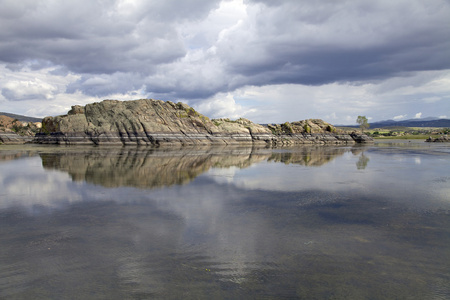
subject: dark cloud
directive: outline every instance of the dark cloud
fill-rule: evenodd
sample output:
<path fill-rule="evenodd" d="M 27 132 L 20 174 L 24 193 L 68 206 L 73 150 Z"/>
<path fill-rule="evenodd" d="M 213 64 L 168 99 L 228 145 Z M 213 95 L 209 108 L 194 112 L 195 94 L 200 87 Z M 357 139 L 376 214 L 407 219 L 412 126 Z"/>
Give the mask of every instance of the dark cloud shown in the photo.
<path fill-rule="evenodd" d="M 87 75 L 83 76 L 78 80 L 68 85 L 66 92 L 70 93 L 74 93 L 80 91 L 86 94 L 96 96 L 103 96 L 111 94 L 111 90 L 115 93 L 121 93 L 125 94 L 130 91 L 137 90 L 142 88 L 143 82 L 140 76 L 136 73 L 125 73 L 117 72 L 113 74 Z"/>
<path fill-rule="evenodd" d="M 248 1 L 260 4 L 253 8 L 254 19 L 250 19 L 241 29 L 228 36 L 223 46 L 219 48 L 221 57 L 228 62 L 228 68 L 234 73 L 243 75 L 251 84 L 260 85 L 275 83 L 291 83 L 320 85 L 333 82 L 362 81 L 387 78 L 400 75 L 406 72 L 449 69 L 450 65 L 448 57 L 450 50 L 450 24 L 447 17 L 450 12 L 448 2 L 441 1 L 421 2 L 404 2 L 399 5 L 383 4 L 367 5 L 366 1 L 328 2 L 315 3 L 300 1 Z"/>
<path fill-rule="evenodd" d="M 201 0 L 186 0 L 182 1 L 176 0 L 166 0 L 164 1 L 148 1 L 144 5 L 144 10 L 145 14 L 157 19 L 163 22 L 170 22 L 174 21 L 178 22 L 188 20 L 198 20 L 203 18 L 207 16 L 211 10 L 218 7 L 221 1 Z"/>
<path fill-rule="evenodd" d="M 1 88 L 1 93 L 6 99 L 11 100 L 16 100 L 17 97 L 16 96 L 14 92 L 14 90 L 7 88 L 3 88 L 2 90 Z"/>
<path fill-rule="evenodd" d="M 437 0 L 425 3 L 419 2 L 374 3 L 370 4 L 365 1 L 323 1 L 320 5 L 306 1 L 248 1 L 248 18 L 233 30 L 228 32 L 215 44 L 217 64 L 205 64 L 202 68 L 222 67 L 224 72 L 217 74 L 217 78 L 204 77 L 200 71 L 190 76 L 184 70 L 198 68 L 189 63 L 180 62 L 178 68 L 185 67 L 172 75 L 171 81 L 176 84 L 166 86 L 177 96 L 187 98 L 199 98 L 208 97 L 218 92 L 228 91 L 248 85 L 261 86 L 275 84 L 290 84 L 321 85 L 336 82 L 350 82 L 356 84 L 406 75 L 411 72 L 450 69 L 450 61 L 447 56 L 450 51 L 450 28 L 447 17 L 450 12 L 450 5 L 446 2 Z M 156 85 L 149 79 L 148 92 Z M 191 82 L 188 86 L 183 83 L 188 75 Z M 204 60 L 211 59 L 205 55 Z"/>
<path fill-rule="evenodd" d="M 211 26 L 215 20 L 206 22 L 207 18 L 219 5 L 220 1 L 203 0 L 133 1 L 104 0 L 92 1 L 12 1 L 0 0 L 0 61 L 6 64 L 10 70 L 17 71 L 25 67 L 34 70 L 55 66 L 54 75 L 79 74 L 79 79 L 67 86 L 67 92 L 79 91 L 85 94 L 99 96 L 127 92 L 143 88 L 151 96 L 191 99 L 207 98 L 217 93 L 231 91 L 247 85 L 261 86 L 279 84 L 321 85 L 336 82 L 358 83 L 407 75 L 411 72 L 450 69 L 450 35 L 450 3 L 444 0 L 416 1 L 298 1 L 246 0 L 246 14 L 238 18 L 228 14 L 229 19 L 235 18 L 234 23 L 223 28 Z M 3 95 L 9 99 L 15 92 L 4 89 Z M 189 32 L 187 28 L 196 28 L 196 32 Z"/>
<path fill-rule="evenodd" d="M 137 72 L 148 73 L 154 65 L 171 62 L 185 55 L 186 49 L 176 30 L 176 20 L 186 20 L 200 18 L 216 5 L 218 1 L 200 1 L 185 1 L 180 5 L 174 1 L 148 1 L 142 4 L 124 1 L 70 1 L 61 2 L 37 1 L 32 5 L 19 5 L 12 1 L 3 1 L 1 10 L 12 12 L 9 16 L 0 18 L 0 61 L 12 64 L 19 64 L 25 60 L 36 59 L 50 61 L 56 65 L 62 65 L 77 73 L 110 74 L 117 72 Z"/>

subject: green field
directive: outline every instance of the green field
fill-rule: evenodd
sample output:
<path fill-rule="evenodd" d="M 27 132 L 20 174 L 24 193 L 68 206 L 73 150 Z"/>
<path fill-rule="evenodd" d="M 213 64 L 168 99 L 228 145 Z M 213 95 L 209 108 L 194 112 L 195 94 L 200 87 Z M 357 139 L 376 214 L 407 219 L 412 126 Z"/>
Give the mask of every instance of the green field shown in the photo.
<path fill-rule="evenodd" d="M 376 139 L 426 139 L 430 137 L 436 138 L 443 134 L 450 134 L 450 128 L 430 127 L 398 127 L 392 127 L 376 128 L 365 130 L 364 133 Z M 361 129 L 356 127 L 336 127 L 342 132 L 349 133 L 355 131 L 360 133 Z"/>

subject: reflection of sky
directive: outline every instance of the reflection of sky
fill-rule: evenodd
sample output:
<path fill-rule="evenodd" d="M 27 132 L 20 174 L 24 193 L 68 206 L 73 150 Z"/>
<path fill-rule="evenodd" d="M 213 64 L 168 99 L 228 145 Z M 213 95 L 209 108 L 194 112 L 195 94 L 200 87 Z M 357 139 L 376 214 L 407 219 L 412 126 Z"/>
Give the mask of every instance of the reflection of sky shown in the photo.
<path fill-rule="evenodd" d="M 244 190 L 261 190 L 287 192 L 318 190 L 334 193 L 346 193 L 350 192 L 367 193 L 389 198 L 393 201 L 407 201 L 411 204 L 421 205 L 430 203 L 421 202 L 420 198 L 427 199 L 431 201 L 448 201 L 450 192 L 449 180 L 450 159 L 444 155 L 431 155 L 424 153 L 381 152 L 377 148 L 356 154 L 348 152 L 319 167 L 309 167 L 302 165 L 277 163 L 265 161 L 251 165 L 243 169 L 233 166 L 225 168 L 211 168 L 205 173 L 200 175 L 200 178 L 209 178 L 220 185 L 232 185 Z M 0 208 L 6 208 L 12 206 L 18 206 L 30 209 L 37 206 L 50 207 L 55 207 L 85 200 L 111 199 L 110 195 L 121 194 L 122 189 L 111 190 L 83 182 L 73 182 L 67 172 L 43 169 L 40 157 L 31 157 L 9 161 L 5 161 L 0 164 Z M 357 165 L 363 155 L 367 162 L 367 166 L 359 169 Z M 125 201 L 126 197 L 122 197 L 121 201 Z M 130 188 L 124 190 L 129 192 Z"/>
<path fill-rule="evenodd" d="M 73 182 L 68 173 L 64 172 L 43 169 L 41 157 L 35 157 L 4 162 L 0 163 L 0 209 L 5 209 L 11 207 L 17 207 L 24 208 L 30 211 L 41 208 L 52 208 L 65 207 L 70 204 L 80 202 L 86 200 L 108 199 L 107 195 L 115 193 L 104 188 L 99 194 L 98 188 L 83 182 Z"/>
<path fill-rule="evenodd" d="M 109 188 L 84 182 L 74 182 L 67 172 L 43 169 L 40 156 L 0 163 L 0 212 L 19 207 L 49 223 L 48 219 L 61 219 L 59 226 L 76 237 L 81 237 L 83 250 L 70 255 L 73 261 L 91 260 L 94 266 L 100 262 L 113 264 L 115 272 L 104 276 L 119 276 L 123 282 L 131 282 L 145 292 L 152 285 L 162 289 L 174 271 L 169 269 L 194 271 L 205 265 L 223 280 L 241 285 L 258 268 L 301 271 L 295 270 L 296 257 L 316 252 L 335 261 L 355 261 L 367 268 L 365 257 L 371 257 L 378 268 L 387 268 L 379 257 L 379 252 L 393 260 L 390 251 L 396 247 L 407 252 L 409 248 L 392 245 L 386 232 L 392 230 L 384 224 L 398 220 L 401 227 L 403 208 L 449 209 L 449 159 L 445 156 L 416 153 L 386 153 L 370 148 L 363 153 L 369 160 L 365 168 L 358 169 L 357 164 L 362 154 L 348 152 L 319 167 L 263 161 L 242 169 L 236 167 L 212 168 L 186 184 L 154 189 L 141 189 L 129 187 Z M 410 252 L 418 257 L 424 253 Z M 109 269 L 100 264 L 101 271 Z M 169 267 L 157 265 L 166 263 Z M 175 267 L 169 264 L 175 260 Z M 41 270 L 47 269 L 38 264 Z M 76 213 L 70 211 L 75 207 Z"/>
<path fill-rule="evenodd" d="M 421 198 L 436 201 L 449 201 L 450 188 L 449 179 L 450 160 L 446 157 L 439 157 L 415 154 L 411 155 L 394 155 L 388 156 L 367 151 L 363 155 L 369 159 L 366 169 L 357 169 L 356 165 L 361 156 L 348 152 L 327 164 L 320 167 L 307 167 L 293 164 L 287 165 L 265 162 L 237 172 L 227 169 L 213 169 L 206 174 L 211 177 L 217 182 L 223 184 L 233 184 L 242 189 L 257 189 L 275 191 L 295 191 L 318 190 L 336 193 L 350 191 L 367 193 L 385 197 L 394 201 L 398 200 L 407 201 L 412 205 L 427 205 L 431 203 L 421 202 Z"/>
<path fill-rule="evenodd" d="M 69 192 L 67 187 L 69 184 L 69 178 L 68 174 L 57 172 L 44 172 L 42 168 L 42 163 L 39 157 L 30 158 L 4 162 L 0 166 L 0 175 L 1 195 L 0 208 L 6 208 L 10 206 L 19 206 L 31 208 L 36 205 L 47 206 L 51 206 L 58 205 L 61 200 L 65 202 L 79 201 L 80 197 Z"/>

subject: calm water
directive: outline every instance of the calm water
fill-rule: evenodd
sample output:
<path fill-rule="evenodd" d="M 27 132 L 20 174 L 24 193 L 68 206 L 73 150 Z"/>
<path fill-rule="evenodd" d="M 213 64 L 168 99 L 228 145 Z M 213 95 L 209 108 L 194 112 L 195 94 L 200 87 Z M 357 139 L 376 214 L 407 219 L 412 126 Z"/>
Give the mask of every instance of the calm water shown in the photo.
<path fill-rule="evenodd" d="M 286 149 L 219 148 L 189 148 L 181 150 L 138 148 L 108 148 L 19 146 L 0 146 L 0 299 L 450 299 L 450 144 L 427 144 L 422 141 L 393 141 L 364 147 L 301 147 Z"/>

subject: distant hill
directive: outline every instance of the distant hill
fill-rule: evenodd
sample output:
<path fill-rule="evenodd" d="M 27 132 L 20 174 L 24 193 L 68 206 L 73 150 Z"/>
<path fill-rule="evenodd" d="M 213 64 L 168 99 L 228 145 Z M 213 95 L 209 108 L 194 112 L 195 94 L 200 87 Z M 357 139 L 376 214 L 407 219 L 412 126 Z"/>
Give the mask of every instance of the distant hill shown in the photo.
<path fill-rule="evenodd" d="M 0 112 L 0 115 L 2 115 L 10 117 L 14 119 L 16 119 L 22 122 L 41 122 L 42 120 L 42 118 L 29 117 L 27 116 L 13 114 L 4 112 Z"/>
<path fill-rule="evenodd" d="M 437 127 L 450 128 L 450 119 L 426 118 L 422 119 L 413 119 L 398 121 L 392 120 L 388 120 L 376 122 L 370 122 L 370 128 L 398 127 Z M 341 127 L 359 127 L 359 125 L 346 125 Z"/>

